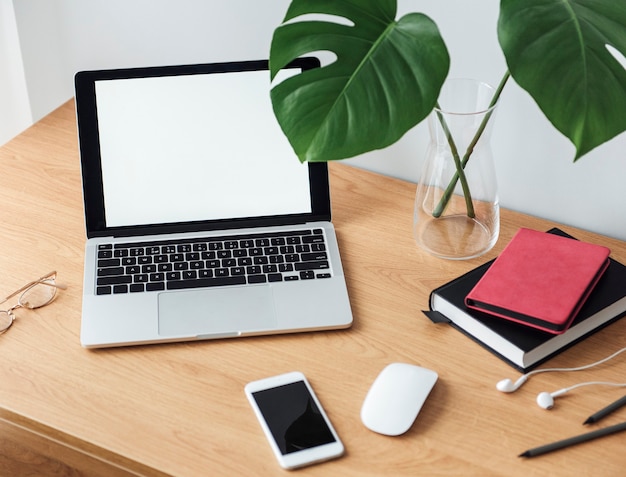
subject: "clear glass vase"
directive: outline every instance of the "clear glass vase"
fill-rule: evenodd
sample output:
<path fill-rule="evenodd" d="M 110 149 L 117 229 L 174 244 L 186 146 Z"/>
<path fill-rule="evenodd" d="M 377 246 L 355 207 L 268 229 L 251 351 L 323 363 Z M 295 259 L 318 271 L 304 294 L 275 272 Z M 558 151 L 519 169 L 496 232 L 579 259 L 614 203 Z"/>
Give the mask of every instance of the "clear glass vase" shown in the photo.
<path fill-rule="evenodd" d="M 437 106 L 428 118 L 430 139 L 417 188 L 414 212 L 414 235 L 418 245 L 433 255 L 448 259 L 468 259 L 480 256 L 492 248 L 499 236 L 499 207 L 496 175 L 490 142 L 491 131 L 497 104 L 491 104 L 496 90 L 484 82 L 466 79 L 453 79 L 446 81 L 441 91 Z"/>

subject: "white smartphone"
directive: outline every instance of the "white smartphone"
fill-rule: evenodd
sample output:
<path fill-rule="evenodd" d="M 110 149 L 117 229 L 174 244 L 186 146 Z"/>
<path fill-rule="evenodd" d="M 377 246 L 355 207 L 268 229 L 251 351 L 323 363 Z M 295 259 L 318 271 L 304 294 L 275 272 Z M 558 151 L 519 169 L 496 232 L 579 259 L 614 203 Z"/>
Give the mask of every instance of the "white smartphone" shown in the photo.
<path fill-rule="evenodd" d="M 307 380 L 301 372 L 292 372 L 248 383 L 245 387 L 246 396 L 250 402 L 275 455 L 281 466 L 287 469 L 292 469 L 338 457 L 344 453 L 344 447 Z"/>

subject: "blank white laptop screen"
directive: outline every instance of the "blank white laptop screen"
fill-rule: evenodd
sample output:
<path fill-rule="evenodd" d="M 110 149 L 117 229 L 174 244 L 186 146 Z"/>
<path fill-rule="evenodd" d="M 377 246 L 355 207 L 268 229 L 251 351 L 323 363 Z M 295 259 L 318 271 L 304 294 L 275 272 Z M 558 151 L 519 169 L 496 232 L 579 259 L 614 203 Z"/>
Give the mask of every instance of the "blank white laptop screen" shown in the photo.
<path fill-rule="evenodd" d="M 211 74 L 104 80 L 95 83 L 106 223 L 110 227 L 304 213 L 310 213 L 312 209 L 309 187 L 309 172 L 306 164 L 300 164 L 274 117 L 269 96 L 269 75 L 266 70 L 242 73 Z"/>

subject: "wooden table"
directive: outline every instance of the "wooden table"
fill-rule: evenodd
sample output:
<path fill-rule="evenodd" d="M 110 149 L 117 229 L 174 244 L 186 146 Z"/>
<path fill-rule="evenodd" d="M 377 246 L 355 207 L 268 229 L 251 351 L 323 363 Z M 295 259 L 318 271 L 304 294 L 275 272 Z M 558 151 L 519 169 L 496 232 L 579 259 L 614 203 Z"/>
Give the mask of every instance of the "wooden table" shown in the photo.
<path fill-rule="evenodd" d="M 348 451 L 341 459 L 297 471 L 299 475 L 510 475 L 624 475 L 626 467 L 625 433 L 526 461 L 516 456 L 528 448 L 585 432 L 584 418 L 624 394 L 624 389 L 584 388 L 558 398 L 556 408 L 548 412 L 535 405 L 535 395 L 587 380 L 625 381 L 626 356 L 586 372 L 537 375 L 513 396 L 496 392 L 495 383 L 505 377 L 517 378 L 520 374 L 448 325 L 433 325 L 423 314 L 431 290 L 496 255 L 521 225 L 544 230 L 556 224 L 504 209 L 500 242 L 485 257 L 468 261 L 447 261 L 431 257 L 417 248 L 412 238 L 413 184 L 339 164 L 331 164 L 333 209 L 355 320 L 350 330 L 179 344 L 156 345 L 92 351 L 79 345 L 84 233 L 74 106 L 72 100 L 0 149 L 0 297 L 51 270 L 58 270 L 58 279 L 69 286 L 50 306 L 37 310 L 18 310 L 15 325 L 0 338 L 0 475 L 23 475 L 36 468 L 44 475 L 69 475 L 73 468 L 87 475 L 173 475 L 180 476 L 233 475 L 282 475 L 242 390 L 250 380 L 299 369 L 309 377 Z M 400 437 L 387 437 L 370 432 L 360 423 L 359 410 L 370 384 L 385 365 L 396 361 L 412 363 L 436 370 L 441 376 L 411 431 Z M 612 325 L 548 362 L 552 366 L 573 366 L 595 361 L 626 345 L 626 319 Z M 610 246 L 614 258 L 626 263 L 626 243 L 563 226 L 578 238 Z M 625 408 L 601 422 L 607 426 L 626 420 Z"/>

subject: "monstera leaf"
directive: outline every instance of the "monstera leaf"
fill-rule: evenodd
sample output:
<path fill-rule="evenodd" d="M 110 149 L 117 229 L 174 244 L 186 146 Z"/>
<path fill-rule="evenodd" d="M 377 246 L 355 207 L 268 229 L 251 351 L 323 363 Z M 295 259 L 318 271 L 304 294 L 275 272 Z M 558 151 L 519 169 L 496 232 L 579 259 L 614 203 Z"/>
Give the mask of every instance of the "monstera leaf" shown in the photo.
<path fill-rule="evenodd" d="M 290 5 L 283 23 L 274 33 L 270 54 L 270 66 L 272 78 L 294 58 L 321 51 L 333 51 L 337 60 L 319 69 L 309 70 L 281 82 L 273 87 L 271 94 L 274 111 L 280 125 L 301 161 L 324 161 L 347 158 L 369 151 L 383 148 L 395 142 L 406 132 L 426 117 L 433 108 L 449 69 L 449 55 L 435 23 L 424 15 L 416 13 L 409 14 L 396 21 L 397 6 L 395 0 L 294 0 Z M 341 22 L 297 18 L 309 14 L 327 14 L 342 18 Z"/>
<path fill-rule="evenodd" d="M 626 71 L 607 48 L 607 44 L 626 55 L 626 0 L 501 0 L 498 35 L 511 74 L 517 83 L 529 93 L 552 124 L 573 142 L 576 148 L 576 160 L 592 149 L 626 130 Z"/>

